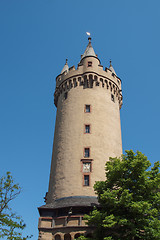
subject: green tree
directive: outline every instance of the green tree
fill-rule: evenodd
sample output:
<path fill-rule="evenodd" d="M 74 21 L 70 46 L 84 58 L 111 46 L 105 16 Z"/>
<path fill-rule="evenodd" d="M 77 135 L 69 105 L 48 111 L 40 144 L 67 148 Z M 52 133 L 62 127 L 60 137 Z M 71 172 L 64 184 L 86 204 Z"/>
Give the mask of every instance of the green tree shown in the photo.
<path fill-rule="evenodd" d="M 25 227 L 26 226 L 23 221 L 22 218 L 16 215 L 9 206 L 11 201 L 13 200 L 20 194 L 21 190 L 19 184 L 15 184 L 12 176 L 10 172 L 8 172 L 5 174 L 7 175 L 0 178 L 0 238 L 7 239 L 21 240 L 25 240 L 29 238 L 31 238 L 31 236 L 23 237 L 22 235 L 22 231 Z"/>
<path fill-rule="evenodd" d="M 95 239 L 102 240 L 100 239 L 109 240 L 135 240 L 139 239 L 148 240 L 160 240 L 160 176 L 159 169 L 160 165 L 159 162 L 155 162 L 154 166 L 149 170 L 151 164 L 147 157 L 140 152 L 135 153 L 131 150 L 125 152 L 127 153 L 120 158 L 111 158 L 106 164 L 106 181 L 100 181 L 96 182 L 94 188 L 98 196 L 99 206 L 92 211 L 90 215 L 86 215 L 86 219 L 89 225 L 95 226 Z"/>

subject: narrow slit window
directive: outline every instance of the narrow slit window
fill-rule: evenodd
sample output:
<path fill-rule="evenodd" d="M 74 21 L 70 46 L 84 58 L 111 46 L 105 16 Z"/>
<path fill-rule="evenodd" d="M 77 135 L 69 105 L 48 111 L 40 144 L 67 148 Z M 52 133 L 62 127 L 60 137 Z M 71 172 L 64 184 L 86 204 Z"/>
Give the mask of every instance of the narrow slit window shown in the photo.
<path fill-rule="evenodd" d="M 90 158 L 90 149 L 89 148 L 85 148 L 84 151 L 84 157 L 88 158 L 89 156 Z"/>
<path fill-rule="evenodd" d="M 89 186 L 89 175 L 84 175 L 84 186 Z"/>
<path fill-rule="evenodd" d="M 90 125 L 85 125 L 85 133 L 90 133 Z"/>

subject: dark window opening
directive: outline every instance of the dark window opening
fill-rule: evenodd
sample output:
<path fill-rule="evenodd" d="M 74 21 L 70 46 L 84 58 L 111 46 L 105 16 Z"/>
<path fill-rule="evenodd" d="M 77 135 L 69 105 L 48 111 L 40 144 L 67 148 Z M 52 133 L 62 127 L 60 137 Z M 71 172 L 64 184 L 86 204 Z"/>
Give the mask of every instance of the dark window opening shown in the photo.
<path fill-rule="evenodd" d="M 71 235 L 68 233 L 64 235 L 64 240 L 71 240 Z"/>
<path fill-rule="evenodd" d="M 89 175 L 84 175 L 84 186 L 89 186 Z"/>
<path fill-rule="evenodd" d="M 61 240 L 61 236 L 58 234 L 56 235 L 55 236 L 55 240 Z"/>
<path fill-rule="evenodd" d="M 90 125 L 85 125 L 85 133 L 90 133 Z"/>
<path fill-rule="evenodd" d="M 92 62 L 90 60 L 88 63 L 88 67 L 92 67 Z"/>
<path fill-rule="evenodd" d="M 90 113 L 90 105 L 85 105 L 85 111 L 86 113 Z"/>
<path fill-rule="evenodd" d="M 74 237 L 76 239 L 82 235 L 80 233 L 76 233 Z"/>
<path fill-rule="evenodd" d="M 85 148 L 84 151 L 84 157 L 90 157 L 90 149 L 89 148 Z"/>

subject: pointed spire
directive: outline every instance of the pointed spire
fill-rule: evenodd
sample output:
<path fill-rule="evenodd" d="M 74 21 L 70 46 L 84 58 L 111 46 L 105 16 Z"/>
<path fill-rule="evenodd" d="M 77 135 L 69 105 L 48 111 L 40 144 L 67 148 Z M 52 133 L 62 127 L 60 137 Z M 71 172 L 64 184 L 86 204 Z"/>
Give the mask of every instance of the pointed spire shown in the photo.
<path fill-rule="evenodd" d="M 66 59 L 66 62 L 61 72 L 62 75 L 66 70 L 68 73 L 69 68 L 68 63 L 68 59 Z"/>
<path fill-rule="evenodd" d="M 116 75 L 116 73 L 112 65 L 112 61 L 110 59 L 110 64 L 109 68 L 112 72 L 113 73 Z"/>
<path fill-rule="evenodd" d="M 88 37 L 89 44 L 91 45 L 91 37 Z"/>
<path fill-rule="evenodd" d="M 85 51 L 81 58 L 81 60 L 85 57 L 89 56 L 93 56 L 96 57 L 96 55 L 93 48 L 91 44 L 91 38 L 89 35 L 88 40 L 89 42 Z"/>

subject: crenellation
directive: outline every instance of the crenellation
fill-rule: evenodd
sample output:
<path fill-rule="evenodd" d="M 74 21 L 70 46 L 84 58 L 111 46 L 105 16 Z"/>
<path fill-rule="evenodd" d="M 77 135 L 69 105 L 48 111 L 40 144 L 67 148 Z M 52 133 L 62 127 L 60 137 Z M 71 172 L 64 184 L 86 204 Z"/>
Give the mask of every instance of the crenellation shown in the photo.
<path fill-rule="evenodd" d="M 74 64 L 73 66 L 69 68 L 69 72 L 76 70 Z"/>
<path fill-rule="evenodd" d="M 99 77 L 98 75 L 94 75 L 90 72 L 89 72 L 82 74 L 82 77 L 77 77 L 73 75 L 71 78 L 68 78 L 65 80 L 59 85 L 56 88 L 54 96 L 55 96 L 55 104 L 57 107 L 57 102 L 60 95 L 61 94 L 65 91 L 67 90 L 68 91 L 72 89 L 73 87 L 75 88 L 81 86 L 83 86 L 85 90 L 85 88 L 89 88 L 98 87 L 98 86 L 103 88 L 106 86 L 107 91 L 109 88 L 110 90 L 110 92 L 115 94 L 116 92 L 116 97 L 118 96 L 118 92 L 122 91 L 121 90 L 115 81 L 111 80 L 113 79 Z M 119 105 L 122 105 L 122 99 L 120 98 L 121 99 Z M 120 83 L 118 79 L 117 78 L 118 84 Z"/>
<path fill-rule="evenodd" d="M 102 75 L 105 78 L 107 78 L 113 81 L 120 86 L 121 79 L 110 70 L 111 69 L 105 68 L 105 70 L 102 69 L 101 66 L 97 66 L 97 69 L 96 69 L 92 67 L 89 68 L 85 67 L 86 68 L 82 67 L 85 65 L 80 65 L 82 66 L 78 66 L 77 71 L 74 66 L 70 67 L 68 72 L 64 72 L 64 73 L 57 76 L 56 80 L 56 84 L 57 86 L 61 84 L 62 82 L 68 80 L 66 79 L 71 78 L 85 74 L 91 73 L 92 70 L 94 75 L 95 72 L 93 71 L 96 70 L 96 74 L 101 77 Z M 89 69 L 90 71 L 88 71 Z"/>

